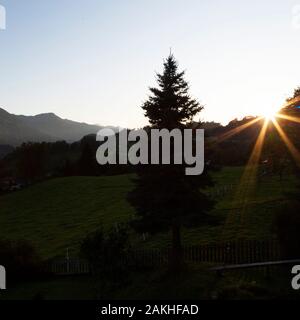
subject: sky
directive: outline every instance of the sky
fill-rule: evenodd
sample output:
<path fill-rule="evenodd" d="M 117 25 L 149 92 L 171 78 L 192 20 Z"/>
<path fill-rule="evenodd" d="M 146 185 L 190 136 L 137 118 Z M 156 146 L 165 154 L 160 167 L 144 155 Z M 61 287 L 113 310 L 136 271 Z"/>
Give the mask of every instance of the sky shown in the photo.
<path fill-rule="evenodd" d="M 0 0 L 6 11 L 6 30 L 0 30 L 0 106 L 11 113 L 30 115 L 48 112 L 53 112 L 63 118 L 104 125 L 116 125 L 133 128 L 145 125 L 147 121 L 140 106 L 147 99 L 149 86 L 155 85 L 155 72 L 162 72 L 162 64 L 171 49 L 179 63 L 179 68 L 186 71 L 186 78 L 189 82 L 192 96 L 198 99 L 205 108 L 194 120 L 216 121 L 225 124 L 234 118 L 250 115 L 261 115 L 267 110 L 278 110 L 296 86 L 300 86 L 300 0 L 254 0 L 250 1 L 230 0 L 113 0 L 109 1 L 95 0 Z"/>

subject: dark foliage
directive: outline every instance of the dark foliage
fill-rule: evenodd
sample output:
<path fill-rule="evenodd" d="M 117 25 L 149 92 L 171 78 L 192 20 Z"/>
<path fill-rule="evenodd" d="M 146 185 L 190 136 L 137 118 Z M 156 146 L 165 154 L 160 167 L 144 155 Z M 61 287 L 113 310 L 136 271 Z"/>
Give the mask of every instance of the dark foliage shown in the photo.
<path fill-rule="evenodd" d="M 0 159 L 4 158 L 6 156 L 10 153 L 13 152 L 14 148 L 12 146 L 8 145 L 0 145 Z"/>
<path fill-rule="evenodd" d="M 178 65 L 173 55 L 170 55 L 164 63 L 164 70 L 163 74 L 157 74 L 157 80 L 159 87 L 157 88 L 149 88 L 152 94 L 147 101 L 143 104 L 142 108 L 145 112 L 145 116 L 148 118 L 150 123 L 153 127 L 170 129 L 182 127 L 188 122 L 190 122 L 196 114 L 200 112 L 203 108 L 196 100 L 191 98 L 188 92 L 189 88 L 188 84 L 184 79 L 184 72 L 178 72 Z"/>
<path fill-rule="evenodd" d="M 82 241 L 81 248 L 81 255 L 88 260 L 92 268 L 93 275 L 100 278 L 101 281 L 107 281 L 111 283 L 118 284 L 122 282 L 126 279 L 127 271 L 123 260 L 128 249 L 129 244 L 127 227 L 119 225 L 115 228 L 110 230 L 106 233 L 100 229 L 89 235 Z"/>
<path fill-rule="evenodd" d="M 283 256 L 288 259 L 293 258 L 299 258 L 300 250 L 300 204 L 299 200 L 292 200 L 283 207 L 278 213 L 275 220 L 275 226 L 278 236 L 282 250 Z"/>
<path fill-rule="evenodd" d="M 95 154 L 92 149 L 89 145 L 88 143 L 83 143 L 81 154 L 81 155 L 78 162 L 78 174 L 84 176 L 92 176 L 96 174 L 97 166 L 95 155 Z"/>
<path fill-rule="evenodd" d="M 184 166 L 180 165 L 147 165 L 138 167 L 138 178 L 134 190 L 129 194 L 128 198 L 130 202 L 136 209 L 136 218 L 132 224 L 138 231 L 147 231 L 153 233 L 172 229 L 173 251 L 173 259 L 172 264 L 175 268 L 180 265 L 181 248 L 180 229 L 183 226 L 189 226 L 203 223 L 207 218 L 207 213 L 212 207 L 212 203 L 204 193 L 200 191 L 211 183 L 206 169 L 202 176 L 186 176 Z M 184 79 L 184 72 L 178 72 L 178 67 L 173 55 L 170 55 L 164 63 L 164 69 L 163 74 L 157 74 L 158 88 L 150 88 L 152 94 L 142 107 L 152 126 L 149 130 L 152 128 L 167 129 L 171 130 L 175 128 L 183 129 L 187 127 L 195 115 L 204 108 L 188 94 L 189 87 L 187 83 Z"/>
<path fill-rule="evenodd" d="M 106 165 L 100 166 L 96 160 L 96 151 L 99 146 L 95 135 L 88 135 L 79 142 L 69 144 L 65 141 L 61 141 L 53 143 L 26 143 L 17 148 L 11 153 L 0 159 L 0 178 L 11 177 L 22 181 L 33 182 L 53 177 L 70 176 L 90 176 L 115 175 L 133 172 L 129 165 Z"/>
<path fill-rule="evenodd" d="M 44 265 L 41 259 L 31 244 L 25 241 L 16 241 L 0 240 L 0 265 L 3 265 L 6 269 L 6 273 L 8 286 L 14 284 L 21 282 L 34 280 L 40 277 L 45 274 L 45 270 Z"/>
<path fill-rule="evenodd" d="M 300 87 L 296 87 L 298 88 L 295 88 L 292 96 L 287 99 L 287 102 L 290 102 L 294 99 L 299 97 L 300 95 Z"/>

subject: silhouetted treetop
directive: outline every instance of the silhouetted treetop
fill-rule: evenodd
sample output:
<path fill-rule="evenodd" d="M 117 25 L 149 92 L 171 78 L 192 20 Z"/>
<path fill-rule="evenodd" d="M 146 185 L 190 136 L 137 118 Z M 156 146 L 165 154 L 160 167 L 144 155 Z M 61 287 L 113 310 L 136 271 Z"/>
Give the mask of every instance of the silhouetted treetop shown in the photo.
<path fill-rule="evenodd" d="M 298 87 L 295 89 L 294 90 L 293 98 L 299 97 L 300 95 L 300 87 Z"/>
<path fill-rule="evenodd" d="M 143 104 L 142 109 L 145 110 L 145 116 L 149 118 L 149 122 L 155 127 L 160 128 L 166 128 L 170 129 L 175 128 L 180 128 L 188 122 L 192 120 L 195 115 L 204 108 L 194 99 L 188 94 L 189 86 L 184 77 L 185 72 L 178 72 L 178 66 L 177 62 L 171 53 L 164 63 L 164 70 L 162 74 L 157 74 L 158 88 L 150 88 L 151 94 L 148 100 Z"/>
<path fill-rule="evenodd" d="M 296 88 L 295 88 L 292 96 L 286 99 L 287 102 L 292 103 L 294 99 L 299 100 L 295 98 L 299 98 L 300 100 L 300 86 Z"/>

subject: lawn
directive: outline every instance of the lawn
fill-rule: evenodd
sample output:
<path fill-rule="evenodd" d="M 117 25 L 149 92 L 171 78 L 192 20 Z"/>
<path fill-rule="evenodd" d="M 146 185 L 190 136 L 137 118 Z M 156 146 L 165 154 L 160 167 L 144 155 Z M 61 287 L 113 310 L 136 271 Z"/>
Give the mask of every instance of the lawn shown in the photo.
<path fill-rule="evenodd" d="M 56 179 L 37 184 L 21 191 L 2 196 L 0 200 L 0 227 L 1 237 L 12 239 L 26 239 L 33 243 L 43 257 L 51 257 L 64 254 L 68 248 L 76 248 L 81 240 L 88 232 L 92 232 L 101 226 L 105 228 L 121 222 L 128 221 L 133 212 L 126 200 L 126 195 L 132 186 L 130 175 L 109 177 L 77 177 Z"/>
<path fill-rule="evenodd" d="M 134 211 L 126 200 L 126 195 L 133 186 L 132 175 L 123 175 L 108 177 L 74 177 L 49 180 L 32 186 L 23 190 L 0 197 L 0 227 L 1 237 L 11 239 L 26 239 L 33 243 L 43 257 L 48 258 L 65 254 L 68 247 L 70 253 L 76 255 L 80 241 L 86 234 L 95 230 L 100 227 L 107 228 L 111 227 L 118 223 L 128 221 L 134 216 Z M 204 226 L 183 231 L 183 240 L 185 245 L 205 243 L 243 237 L 247 238 L 264 239 L 273 237 L 272 225 L 275 209 L 279 206 L 284 204 L 286 193 L 294 188 L 295 182 L 289 175 L 282 182 L 276 177 L 264 177 L 256 186 L 254 193 L 247 198 L 247 206 L 243 205 L 242 199 L 236 199 L 236 190 L 244 168 L 238 167 L 231 167 L 214 173 L 215 186 L 211 189 L 207 190 L 216 201 L 216 207 L 212 213 L 219 218 L 219 224 L 212 226 Z M 144 239 L 139 235 L 132 234 L 132 239 L 135 245 L 141 247 L 163 247 L 169 245 L 170 238 L 168 234 L 162 234 L 148 237 Z"/>

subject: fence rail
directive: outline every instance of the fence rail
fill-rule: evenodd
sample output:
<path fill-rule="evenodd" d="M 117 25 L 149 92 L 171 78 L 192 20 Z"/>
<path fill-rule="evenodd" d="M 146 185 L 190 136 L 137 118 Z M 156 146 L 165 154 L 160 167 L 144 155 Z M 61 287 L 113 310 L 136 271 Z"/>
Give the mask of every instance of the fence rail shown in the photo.
<path fill-rule="evenodd" d="M 298 264 L 300 263 L 300 259 L 294 259 L 292 260 L 282 260 L 276 261 L 262 262 L 243 264 L 226 265 L 222 266 L 214 267 L 210 269 L 212 271 L 221 272 L 233 270 L 250 269 L 262 267 L 268 267 L 290 265 Z"/>
<path fill-rule="evenodd" d="M 223 264 L 240 264 L 273 261 L 279 260 L 281 257 L 279 244 L 275 241 L 243 240 L 245 241 L 232 241 L 221 243 L 217 243 L 206 245 L 183 247 L 183 256 L 185 261 L 189 263 L 199 263 L 203 262 Z M 171 249 L 134 249 L 127 252 L 121 259 L 122 263 L 125 265 L 135 267 L 147 267 L 164 265 L 168 262 L 171 251 Z M 49 267 L 49 271 L 55 274 L 65 275 L 80 274 L 88 274 L 90 271 L 90 267 L 87 261 L 75 258 L 70 259 L 56 259 L 50 262 Z"/>
<path fill-rule="evenodd" d="M 73 258 L 71 259 L 56 259 L 49 262 L 48 268 L 50 272 L 59 275 L 69 275 L 86 274 L 90 273 L 90 267 L 89 262 L 78 258 Z"/>
<path fill-rule="evenodd" d="M 261 262 L 279 259 L 281 257 L 279 244 L 275 241 L 266 241 L 249 240 L 245 241 L 233 241 L 222 243 L 218 243 L 209 245 L 190 247 L 184 248 L 184 257 L 186 261 L 195 262 L 206 262 L 231 264 L 238 263 L 248 263 Z"/>

